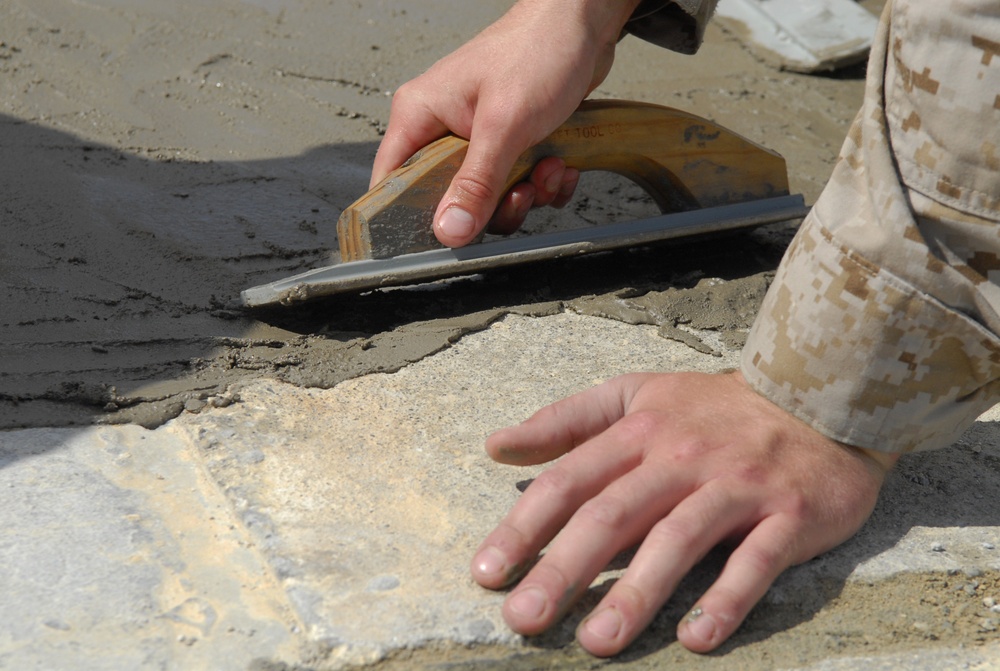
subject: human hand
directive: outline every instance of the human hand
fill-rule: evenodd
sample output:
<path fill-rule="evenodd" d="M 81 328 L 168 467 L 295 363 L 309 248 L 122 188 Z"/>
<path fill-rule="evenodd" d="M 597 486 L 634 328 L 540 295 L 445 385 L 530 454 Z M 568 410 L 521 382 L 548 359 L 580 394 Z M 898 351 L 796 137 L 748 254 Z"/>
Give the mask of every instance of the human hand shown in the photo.
<path fill-rule="evenodd" d="M 400 87 L 393 99 L 389 124 L 373 164 L 372 187 L 422 147 L 450 132 L 470 140 L 467 156 L 434 214 L 434 232 L 441 243 L 455 248 L 472 241 L 493 217 L 492 232 L 508 233 L 518 228 L 532 206 L 563 205 L 571 198 L 579 173 L 553 158 L 539 162 L 528 181 L 513 188 L 498 209 L 506 177 L 520 154 L 546 137 L 571 115 L 583 99 L 606 77 L 612 65 L 617 37 L 639 0 L 519 0 L 510 11 L 468 43 L 436 63 L 427 72 Z"/>
<path fill-rule="evenodd" d="M 684 576 L 711 548 L 728 539 L 740 541 L 717 580 L 678 626 L 678 639 L 695 652 L 709 652 L 730 637 L 783 569 L 827 551 L 852 536 L 870 515 L 885 475 L 897 458 L 842 445 L 825 437 L 753 391 L 739 374 L 639 374 L 620 377 L 547 407 L 523 423 L 491 434 L 485 446 L 493 459 L 506 464 L 531 465 L 566 456 L 536 478 L 497 528 L 483 541 L 472 562 L 473 577 L 483 586 L 497 590 L 517 580 L 558 532 L 559 537 L 505 600 L 502 615 L 515 632 L 534 636 L 556 623 L 619 552 L 642 542 L 625 573 L 577 629 L 580 645 L 597 656 L 611 656 L 626 648 L 652 620 Z"/>

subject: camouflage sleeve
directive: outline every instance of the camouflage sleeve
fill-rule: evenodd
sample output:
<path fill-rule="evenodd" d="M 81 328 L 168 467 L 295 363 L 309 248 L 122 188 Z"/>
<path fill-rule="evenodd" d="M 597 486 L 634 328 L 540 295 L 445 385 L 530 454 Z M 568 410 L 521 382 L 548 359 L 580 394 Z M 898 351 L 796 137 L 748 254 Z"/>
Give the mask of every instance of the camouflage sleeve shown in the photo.
<path fill-rule="evenodd" d="M 864 105 L 848 136 L 832 178 L 786 254 L 743 353 L 742 372 L 755 389 L 827 435 L 842 442 L 881 451 L 901 452 L 939 448 L 954 442 L 979 414 L 1000 400 L 1000 168 L 1000 4 L 992 0 L 889 0 L 872 50 Z"/>
<path fill-rule="evenodd" d="M 681 53 L 694 54 L 701 45 L 706 25 L 715 9 L 716 0 L 642 0 L 625 26 L 623 34 L 628 33 L 652 43 Z"/>

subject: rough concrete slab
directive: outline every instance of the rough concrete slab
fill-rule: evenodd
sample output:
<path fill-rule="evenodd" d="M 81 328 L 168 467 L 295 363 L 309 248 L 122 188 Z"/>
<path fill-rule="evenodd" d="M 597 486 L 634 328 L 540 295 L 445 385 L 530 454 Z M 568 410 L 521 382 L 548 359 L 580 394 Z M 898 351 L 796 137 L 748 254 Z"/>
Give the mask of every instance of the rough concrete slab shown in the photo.
<path fill-rule="evenodd" d="M 657 327 L 566 313 L 542 318 L 510 316 L 395 374 L 371 374 L 322 391 L 262 379 L 243 388 L 231 406 L 190 412 L 153 432 L 130 426 L 79 431 L 43 429 L 0 433 L 0 522 L 7 532 L 0 541 L 0 585 L 7 606 L 0 612 L 0 668 L 341 669 L 364 664 L 383 669 L 477 669 L 594 668 L 605 665 L 577 649 L 571 632 L 585 611 L 623 570 L 628 557 L 617 560 L 562 626 L 537 640 L 512 635 L 498 615 L 502 595 L 481 589 L 468 578 L 468 560 L 479 541 L 519 495 L 518 485 L 539 471 L 493 465 L 481 448 L 491 430 L 523 419 L 540 406 L 615 375 L 641 369 L 714 371 L 735 363 L 735 350 L 715 342 L 723 357 L 707 355 L 657 335 Z M 676 621 L 716 574 L 725 553 L 714 553 L 695 571 L 637 644 L 613 663 L 627 669 L 886 669 L 987 668 L 1000 663 L 1000 500 L 1000 414 L 985 416 L 952 450 L 905 458 L 888 482 L 872 520 L 853 541 L 782 576 L 731 643 L 711 657 L 688 654 L 672 638 Z"/>
<path fill-rule="evenodd" d="M 539 471 L 498 467 L 486 457 L 481 444 L 490 431 L 523 419 L 535 408 L 613 375 L 647 367 L 721 368 L 734 357 L 706 357 L 683 345 L 660 338 L 653 327 L 638 328 L 607 320 L 565 314 L 545 319 L 510 317 L 491 326 L 482 336 L 463 339 L 454 348 L 391 375 L 372 375 L 339 385 L 335 390 L 303 390 L 265 381 L 240 390 L 242 402 L 227 409 L 180 419 L 176 428 L 186 430 L 278 574 L 311 637 L 332 649 L 332 659 L 353 662 L 379 659 L 393 651 L 430 644 L 515 644 L 519 641 L 498 617 L 502 595 L 481 590 L 470 579 L 467 565 L 477 544 L 519 495 L 517 484 Z"/>
<path fill-rule="evenodd" d="M 467 564 L 476 545 L 518 496 L 517 484 L 539 472 L 493 465 L 482 452 L 482 441 L 491 430 L 523 419 L 540 406 L 616 374 L 642 369 L 716 370 L 734 363 L 731 349 L 722 358 L 702 355 L 680 344 L 657 337 L 655 328 L 629 326 L 613 321 L 566 314 L 541 319 L 510 317 L 460 341 L 451 349 L 391 375 L 372 375 L 345 383 L 332 390 L 301 390 L 269 381 L 243 388 L 240 405 L 178 420 L 175 427 L 188 433 L 278 574 L 310 638 L 329 649 L 328 665 L 372 662 L 410 650 L 500 646 L 509 656 L 549 654 L 511 634 L 498 617 L 501 596 L 476 587 L 468 577 Z M 1000 568 L 1000 552 L 996 548 L 1000 503 L 993 494 L 1000 486 L 995 425 L 986 420 L 968 435 L 966 444 L 948 453 L 907 458 L 889 482 L 873 520 L 854 541 L 783 576 L 767 598 L 764 606 L 799 619 L 825 610 L 835 594 L 856 588 L 863 599 L 890 599 L 899 590 L 952 590 L 928 579 L 959 574 L 962 599 L 1000 598 L 1000 585 L 989 582 Z M 660 655 L 676 620 L 716 568 L 709 563 L 664 614 L 644 643 L 646 654 L 629 662 L 639 667 Z M 542 646 L 565 652 L 572 649 L 572 630 L 582 612 L 573 617 Z M 766 630 L 778 635 L 782 628 L 763 617 L 743 646 Z M 989 621 L 992 612 L 978 601 L 968 626 Z M 622 571 L 622 563 L 596 581 L 594 597 Z M 803 660 L 831 655 L 825 644 L 802 656 Z M 863 595 L 868 586 L 888 584 L 903 575 L 903 582 Z M 797 647 L 788 632 L 774 648 Z M 966 587 L 978 577 L 983 577 L 982 591 Z M 711 668 L 695 657 L 689 668 Z M 433 653 L 421 659 L 433 668 Z"/>
<path fill-rule="evenodd" d="M 0 433 L 0 614 L 0 669 L 203 669 L 246 668 L 257 658 L 280 659 L 294 652 L 296 622 L 280 589 L 221 494 L 203 474 L 180 435 L 168 429 L 153 433 L 137 427 L 78 430 L 42 429 Z"/>

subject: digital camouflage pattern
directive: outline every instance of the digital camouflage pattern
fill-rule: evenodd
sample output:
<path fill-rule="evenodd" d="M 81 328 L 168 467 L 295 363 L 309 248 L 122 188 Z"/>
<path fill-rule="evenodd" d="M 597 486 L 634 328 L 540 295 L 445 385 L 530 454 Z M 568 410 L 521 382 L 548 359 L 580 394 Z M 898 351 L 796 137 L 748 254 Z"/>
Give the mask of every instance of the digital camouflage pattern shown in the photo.
<path fill-rule="evenodd" d="M 888 0 L 871 54 L 864 104 L 849 133 L 831 179 L 788 250 L 743 351 L 742 373 L 759 392 L 835 440 L 883 451 L 913 451 L 949 446 L 982 412 L 1000 400 L 1000 164 L 1000 3 L 993 0 Z"/>

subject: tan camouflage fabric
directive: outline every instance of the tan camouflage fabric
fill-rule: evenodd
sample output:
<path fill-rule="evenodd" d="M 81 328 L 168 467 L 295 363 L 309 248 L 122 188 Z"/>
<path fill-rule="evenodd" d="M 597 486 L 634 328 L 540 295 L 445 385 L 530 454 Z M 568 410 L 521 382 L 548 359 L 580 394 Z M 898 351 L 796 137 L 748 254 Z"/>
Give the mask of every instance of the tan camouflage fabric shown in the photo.
<path fill-rule="evenodd" d="M 914 451 L 948 446 L 985 410 L 1000 400 L 1000 286 L 1000 153 L 1000 3 L 993 0 L 889 0 L 870 58 L 865 102 L 849 134 L 831 179 L 788 251 L 743 352 L 742 373 L 759 392 L 829 436 L 846 443 L 884 451 Z"/>
<path fill-rule="evenodd" d="M 1000 3 L 995 0 L 888 0 L 871 54 L 864 104 L 849 133 L 831 179 L 788 250 L 742 353 L 742 373 L 756 390 L 833 439 L 891 453 L 931 449 L 950 445 L 982 412 L 1000 400 L 1000 136 Z"/>

